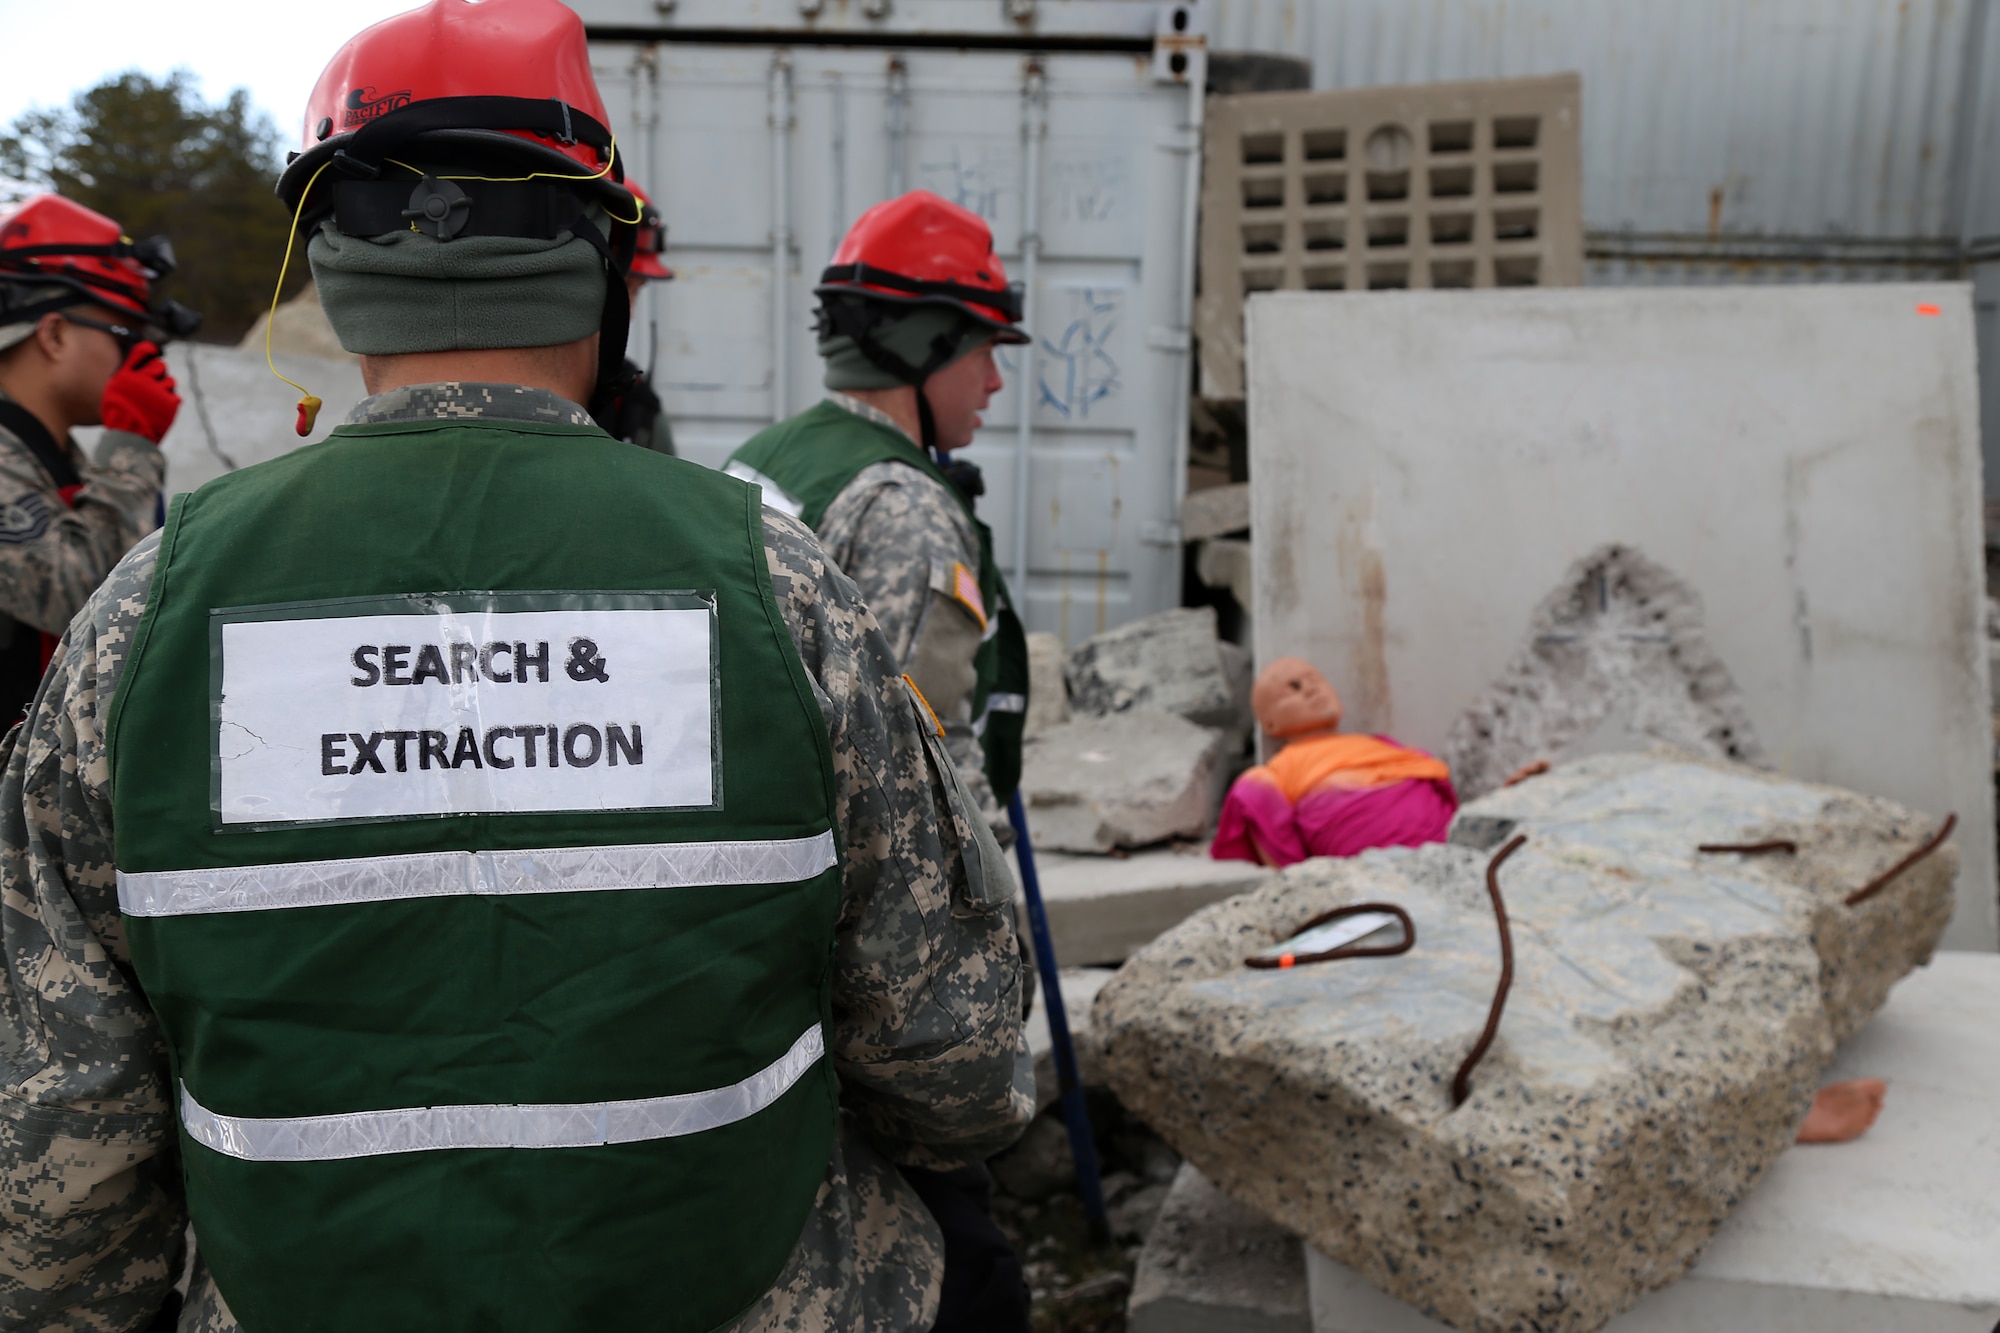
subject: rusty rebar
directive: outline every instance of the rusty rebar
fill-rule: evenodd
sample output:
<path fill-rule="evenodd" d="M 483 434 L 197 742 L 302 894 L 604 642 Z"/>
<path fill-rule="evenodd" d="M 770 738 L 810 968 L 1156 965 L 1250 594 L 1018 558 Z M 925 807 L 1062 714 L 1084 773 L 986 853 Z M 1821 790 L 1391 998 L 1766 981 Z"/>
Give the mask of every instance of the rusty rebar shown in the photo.
<path fill-rule="evenodd" d="M 1498 851 L 1487 866 L 1486 881 L 1498 928 L 1502 960 L 1501 973 L 1482 1034 L 1457 1071 L 1452 1084 L 1452 1103 L 1454 1110 L 1469 1097 L 1469 1076 L 1487 1052 L 1496 1035 L 1513 978 L 1513 952 L 1510 928 L 1497 876 L 1500 866 L 1527 841 L 1526 835 L 1517 835 Z"/>
<path fill-rule="evenodd" d="M 1941 828 L 1932 838 L 1868 884 L 1848 896 L 1844 901 L 1844 906 L 1853 907 L 1871 898 L 1905 872 L 1938 849 L 1949 838 L 1956 825 L 1957 815 L 1953 812 L 1948 814 Z"/>
<path fill-rule="evenodd" d="M 1332 949 L 1305 954 L 1282 954 L 1275 957 L 1254 955 L 1243 960 L 1246 966 L 1259 969 L 1282 969 L 1302 965 L 1360 957 L 1392 957 L 1408 952 L 1416 941 L 1416 928 L 1408 913 L 1395 904 L 1369 902 L 1338 907 L 1314 917 L 1290 933 L 1294 937 L 1331 921 L 1368 912 L 1389 913 L 1399 920 L 1403 931 L 1402 940 L 1398 944 L 1369 946 L 1355 942 Z"/>
<path fill-rule="evenodd" d="M 1704 854 L 1736 854 L 1750 856 L 1778 853 L 1796 856 L 1798 849 L 1797 843 L 1788 839 L 1776 839 L 1756 843 L 1734 844 L 1701 844 L 1697 851 Z"/>

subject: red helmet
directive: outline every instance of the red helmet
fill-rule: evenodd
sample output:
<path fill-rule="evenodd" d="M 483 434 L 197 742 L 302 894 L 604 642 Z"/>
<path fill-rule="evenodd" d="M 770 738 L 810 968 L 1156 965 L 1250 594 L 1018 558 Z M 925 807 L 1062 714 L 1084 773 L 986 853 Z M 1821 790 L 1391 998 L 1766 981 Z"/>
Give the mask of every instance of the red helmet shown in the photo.
<path fill-rule="evenodd" d="M 113 220 L 57 194 L 42 194 L 0 213 L 0 317 L 13 324 L 73 305 L 92 303 L 135 318 L 175 336 L 186 336 L 199 318 L 176 303 L 156 309 L 151 302 L 152 283 L 170 274 L 175 266 L 172 247 L 163 236 L 134 243 Z"/>
<path fill-rule="evenodd" d="M 641 209 L 635 253 L 628 273 L 633 276 L 651 280 L 671 280 L 677 275 L 665 265 L 662 257 L 666 249 L 667 230 L 662 215 L 645 191 L 635 183 L 626 182 Z"/>
<path fill-rule="evenodd" d="M 1017 327 L 1022 314 L 1021 287 L 1008 284 L 1003 266 L 993 251 L 990 229 L 980 216 L 927 191 L 916 190 L 870 208 L 850 229 L 815 290 L 821 296 L 862 296 L 872 301 L 906 305 L 941 304 L 952 306 L 994 331 L 1002 343 L 1026 343 L 1033 340 Z"/>
<path fill-rule="evenodd" d="M 570 180 L 622 221 L 633 218 L 632 203 L 607 125 L 608 115 L 592 74 L 583 20 L 559 0 L 431 0 L 420 8 L 380 21 L 351 39 L 329 62 L 307 103 L 302 152 L 292 158 L 278 185 L 279 196 L 295 208 L 322 167 L 351 178 L 374 179 L 388 158 L 429 150 L 429 157 L 495 159 Z"/>

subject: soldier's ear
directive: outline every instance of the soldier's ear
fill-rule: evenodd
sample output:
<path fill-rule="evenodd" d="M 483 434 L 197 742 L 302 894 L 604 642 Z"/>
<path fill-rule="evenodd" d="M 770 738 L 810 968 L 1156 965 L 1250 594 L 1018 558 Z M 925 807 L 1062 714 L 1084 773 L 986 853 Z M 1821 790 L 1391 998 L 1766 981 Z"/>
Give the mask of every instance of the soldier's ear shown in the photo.
<path fill-rule="evenodd" d="M 38 322 L 33 340 L 49 360 L 59 360 L 64 349 L 68 346 L 72 333 L 69 321 L 59 312 L 52 312 L 42 316 Z"/>

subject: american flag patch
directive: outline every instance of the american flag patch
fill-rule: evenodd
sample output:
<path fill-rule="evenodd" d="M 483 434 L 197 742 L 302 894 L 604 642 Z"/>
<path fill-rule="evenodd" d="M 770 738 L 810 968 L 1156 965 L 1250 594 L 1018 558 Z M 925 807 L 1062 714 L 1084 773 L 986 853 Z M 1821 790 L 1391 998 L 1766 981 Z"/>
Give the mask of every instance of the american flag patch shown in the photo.
<path fill-rule="evenodd" d="M 953 563 L 951 579 L 951 595 L 974 615 L 983 630 L 988 620 L 978 580 L 975 574 L 962 563 Z"/>

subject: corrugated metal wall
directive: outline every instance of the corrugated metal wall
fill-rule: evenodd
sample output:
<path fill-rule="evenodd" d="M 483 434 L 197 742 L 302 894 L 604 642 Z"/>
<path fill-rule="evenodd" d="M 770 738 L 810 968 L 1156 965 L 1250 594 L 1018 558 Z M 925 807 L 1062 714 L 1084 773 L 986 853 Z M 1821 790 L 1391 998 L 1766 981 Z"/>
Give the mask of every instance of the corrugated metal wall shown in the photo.
<path fill-rule="evenodd" d="M 2000 169 L 1984 169 L 2000 145 L 2000 31 L 1991 0 L 1213 0 L 1209 26 L 1213 49 L 1275 51 L 1311 59 L 1317 88 L 1582 72 L 1585 214 L 1597 281 L 1945 276 L 1956 272 L 1962 243 L 2000 233 Z"/>

